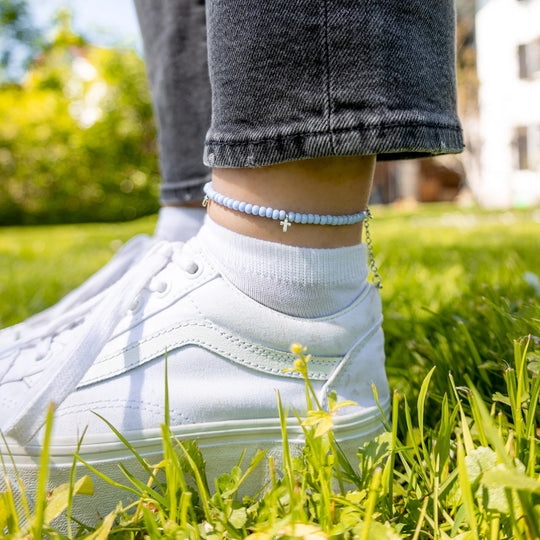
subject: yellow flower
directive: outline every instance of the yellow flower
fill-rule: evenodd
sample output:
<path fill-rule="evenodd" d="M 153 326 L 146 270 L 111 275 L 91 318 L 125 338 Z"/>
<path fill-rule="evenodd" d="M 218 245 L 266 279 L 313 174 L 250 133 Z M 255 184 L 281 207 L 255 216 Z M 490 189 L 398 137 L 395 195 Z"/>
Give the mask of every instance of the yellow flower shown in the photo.
<path fill-rule="evenodd" d="M 302 348 L 301 344 L 297 343 L 293 343 L 290 348 L 291 352 L 296 353 L 294 354 L 299 354 L 302 352 Z"/>

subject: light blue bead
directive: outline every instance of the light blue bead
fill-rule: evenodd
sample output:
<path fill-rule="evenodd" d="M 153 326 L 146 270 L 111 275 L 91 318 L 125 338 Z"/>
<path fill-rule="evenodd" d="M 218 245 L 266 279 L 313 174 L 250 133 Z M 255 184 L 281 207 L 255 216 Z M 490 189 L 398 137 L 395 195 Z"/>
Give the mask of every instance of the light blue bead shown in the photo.
<path fill-rule="evenodd" d="M 346 217 L 344 216 L 339 216 L 338 221 L 338 225 L 340 225 L 340 226 L 345 224 L 345 221 Z"/>
<path fill-rule="evenodd" d="M 266 207 L 262 206 L 261 206 L 259 210 L 258 216 L 259 215 L 261 217 L 265 217 L 266 215 Z"/>
<path fill-rule="evenodd" d="M 300 223 L 302 219 L 302 214 L 298 213 L 295 213 L 294 216 L 294 222 L 296 223 Z"/>
<path fill-rule="evenodd" d="M 308 221 L 308 215 L 306 214 L 302 214 L 301 221 L 302 224 L 306 224 Z"/>
<path fill-rule="evenodd" d="M 239 205 L 238 209 L 240 212 L 244 212 L 246 208 L 246 203 L 244 202 L 240 202 Z"/>
<path fill-rule="evenodd" d="M 232 199 L 228 198 L 226 205 L 230 210 L 233 207 L 234 199 Z"/>
<path fill-rule="evenodd" d="M 259 211 L 259 205 L 253 205 L 252 208 L 252 214 L 254 215 L 258 215 Z"/>
<path fill-rule="evenodd" d="M 288 219 L 290 222 L 294 222 L 295 213 L 293 212 L 289 212 L 288 215 Z"/>
<path fill-rule="evenodd" d="M 266 210 L 266 214 L 265 214 L 267 218 L 272 218 L 274 211 L 272 208 L 268 207 Z"/>
<path fill-rule="evenodd" d="M 323 216 L 325 215 L 321 216 L 320 217 L 320 225 L 326 225 L 327 223 L 327 216 Z"/>
<path fill-rule="evenodd" d="M 279 213 L 279 219 L 281 220 L 285 220 L 285 219 L 287 215 L 286 211 L 282 210 L 280 210 Z"/>
<path fill-rule="evenodd" d="M 232 207 L 235 211 L 238 211 L 239 209 L 240 201 L 236 200 L 234 200 Z"/>
<path fill-rule="evenodd" d="M 313 216 L 315 217 L 314 218 L 313 223 L 316 224 L 320 224 L 321 218 L 321 216 L 317 214 Z"/>
<path fill-rule="evenodd" d="M 307 223 L 309 224 L 313 224 L 314 222 L 314 215 L 312 214 L 308 214 L 307 219 Z"/>
<path fill-rule="evenodd" d="M 246 214 L 250 214 L 252 213 L 252 209 L 253 205 L 249 203 L 247 203 L 245 208 L 245 212 Z"/>
<path fill-rule="evenodd" d="M 280 211 L 276 209 L 272 211 L 272 216 L 271 216 L 273 220 L 278 220 L 280 215 Z"/>

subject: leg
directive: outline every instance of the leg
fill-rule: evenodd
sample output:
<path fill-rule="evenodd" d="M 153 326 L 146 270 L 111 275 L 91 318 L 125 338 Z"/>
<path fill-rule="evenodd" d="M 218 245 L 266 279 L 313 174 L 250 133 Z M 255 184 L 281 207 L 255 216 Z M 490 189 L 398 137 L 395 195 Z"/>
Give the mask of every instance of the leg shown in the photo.
<path fill-rule="evenodd" d="M 156 231 L 157 236 L 170 240 L 187 240 L 195 234 L 202 224 L 204 214 L 199 204 L 202 199 L 202 185 L 210 179 L 210 170 L 201 163 L 201 145 L 210 120 L 210 89 L 207 62 L 205 11 L 204 2 L 196 0 L 166 0 L 158 2 L 150 0 L 135 0 L 144 46 L 147 69 L 151 87 L 155 115 L 158 122 L 160 165 L 162 175 L 161 198 L 162 205 Z"/>
<path fill-rule="evenodd" d="M 51 453 L 54 460 L 53 481 L 68 476 L 72 459 L 63 459 L 54 437 L 76 448 L 78 426 L 88 425 L 90 440 L 79 452 L 111 478 L 119 475 L 108 448 L 115 448 L 109 431 L 88 410 L 100 411 L 144 457 L 159 452 L 158 427 L 163 417 L 163 371 L 167 360 L 172 433 L 180 439 L 196 438 L 210 465 L 209 475 L 231 468 L 243 448 L 279 448 L 281 437 L 274 389 L 279 389 L 282 401 L 305 415 L 303 382 L 289 369 L 296 358 L 288 350 L 293 341 L 308 346 L 313 357 L 307 368 L 316 393 L 325 407 L 328 392 L 335 391 L 338 399 L 357 402 L 334 418 L 336 437 L 351 457 L 360 444 L 381 430 L 371 384 L 377 385 L 381 406 L 387 410 L 390 398 L 385 374 L 381 306 L 378 290 L 367 282 L 366 250 L 359 225 L 296 224 L 284 233 L 274 219 L 223 208 L 223 200 L 210 202 L 210 217 L 197 235 L 186 244 L 162 242 L 121 279 L 85 320 L 61 321 L 45 339 L 31 340 L 5 354 L 0 389 L 4 405 L 0 410 L 0 428 L 19 443 L 14 460 L 24 466 L 23 477 L 38 477 L 28 457 L 39 452 L 40 428 L 48 400 L 57 402 L 55 431 Z M 303 213 L 337 213 L 363 211 L 369 194 L 374 158 L 433 154 L 461 150 L 461 135 L 455 109 L 452 26 L 454 9 L 450 0 L 439 2 L 436 9 L 421 0 L 368 2 L 344 0 L 208 0 L 209 59 L 213 106 L 211 127 L 206 139 L 205 160 L 213 169 L 215 188 L 232 198 Z M 301 444 L 301 428 L 293 416 L 288 420 L 289 441 Z M 130 453 L 113 455 L 130 466 Z M 31 358 L 31 372 L 17 360 Z"/>
<path fill-rule="evenodd" d="M 259 168 L 222 168 L 213 170 L 213 183 L 217 191 L 235 199 L 251 201 L 274 208 L 294 208 L 296 212 L 338 215 L 351 214 L 367 207 L 372 184 L 375 156 L 318 157 L 308 160 L 288 162 Z M 313 225 L 293 226 L 285 235 L 276 222 L 236 212 L 219 205 L 209 204 L 208 214 L 215 222 L 236 232 L 269 241 L 304 247 L 323 248 L 333 248 L 358 244 L 361 240 L 362 223 L 339 227 L 324 227 Z"/>
<path fill-rule="evenodd" d="M 214 188 L 225 196 L 272 208 L 286 208 L 297 212 L 343 214 L 364 210 L 369 199 L 375 154 L 382 160 L 461 151 L 463 144 L 456 109 L 454 54 L 454 8 L 452 0 L 445 0 L 435 9 L 418 0 L 404 4 L 393 0 L 374 2 L 279 0 L 256 5 L 256 0 L 207 2 L 209 62 L 213 103 L 212 123 L 206 139 L 205 160 L 213 169 Z M 309 248 L 335 248 L 360 244 L 361 225 L 329 227 L 314 225 L 294 226 L 285 235 L 272 220 L 249 216 L 210 202 L 209 217 L 226 228 L 256 239 Z M 228 265 L 224 274 L 244 292 L 248 291 L 260 301 L 279 309 L 279 304 L 262 291 L 274 291 L 275 276 L 255 293 L 253 284 L 238 278 L 239 271 Z M 229 39 L 226 25 L 234 23 L 234 39 Z M 350 284 L 351 302 L 358 289 Z M 264 249 L 253 244 L 253 254 Z M 213 252 L 219 251 L 219 242 L 213 243 Z"/>
<path fill-rule="evenodd" d="M 159 149 L 162 178 L 161 204 L 174 206 L 202 200 L 202 185 L 210 179 L 210 170 L 201 163 L 201 147 L 210 119 L 210 85 L 208 77 L 205 12 L 204 1 L 195 0 L 165 0 L 157 2 L 150 0 L 135 0 L 139 22 L 143 38 L 146 64 L 151 87 L 154 109 L 159 129 Z"/>

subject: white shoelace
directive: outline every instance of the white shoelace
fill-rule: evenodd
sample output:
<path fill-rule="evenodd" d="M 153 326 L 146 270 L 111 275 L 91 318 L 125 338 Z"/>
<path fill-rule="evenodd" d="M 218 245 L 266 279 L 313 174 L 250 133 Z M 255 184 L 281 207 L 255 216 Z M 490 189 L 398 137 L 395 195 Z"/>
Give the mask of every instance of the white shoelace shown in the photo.
<path fill-rule="evenodd" d="M 153 239 L 144 233 L 134 237 L 120 248 L 112 260 L 80 286 L 68 294 L 55 305 L 41 312 L 10 328 L 6 328 L 0 332 L 0 352 L 4 353 L 11 349 L 13 345 L 19 346 L 23 343 L 36 338 L 38 334 L 45 335 L 51 332 L 52 327 L 59 328 L 58 324 L 67 314 L 70 319 L 70 315 L 75 309 L 81 316 L 95 305 L 96 296 L 122 276 L 127 269 L 147 250 Z M 84 304 L 84 309 L 79 308 Z"/>
<path fill-rule="evenodd" d="M 22 393 L 13 409 L 13 413 L 1 428 L 4 433 L 24 443 L 31 439 L 43 423 L 48 405 L 52 401 L 58 406 L 73 392 L 112 335 L 120 320 L 136 300 L 141 292 L 150 282 L 172 259 L 176 244 L 163 241 L 153 246 L 137 265 L 133 267 L 118 281 L 107 290 L 105 295 L 100 295 L 94 302 L 93 309 L 87 317 L 80 329 L 79 338 L 72 341 L 43 370 L 39 379 L 26 392 Z M 82 314 L 71 312 L 64 315 L 64 320 L 55 322 L 54 326 L 78 320 Z"/>

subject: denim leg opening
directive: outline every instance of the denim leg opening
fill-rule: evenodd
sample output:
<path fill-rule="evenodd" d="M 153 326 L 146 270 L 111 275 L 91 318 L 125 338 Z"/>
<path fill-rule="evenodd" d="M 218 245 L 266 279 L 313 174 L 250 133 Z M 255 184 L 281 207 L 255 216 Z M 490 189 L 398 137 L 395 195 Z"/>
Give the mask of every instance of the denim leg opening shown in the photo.
<path fill-rule="evenodd" d="M 384 160 L 431 156 L 449 153 L 460 153 L 464 146 L 460 125 L 416 124 L 405 123 L 401 125 L 395 124 L 361 127 L 335 130 L 331 133 L 327 132 L 303 133 L 270 137 L 262 139 L 245 141 L 207 141 L 204 158 L 206 164 L 215 167 L 254 167 L 274 164 L 282 162 L 337 155 L 358 155 L 377 154 L 379 160 Z"/>

